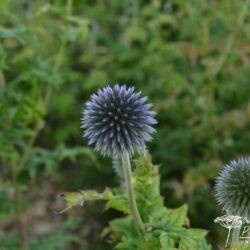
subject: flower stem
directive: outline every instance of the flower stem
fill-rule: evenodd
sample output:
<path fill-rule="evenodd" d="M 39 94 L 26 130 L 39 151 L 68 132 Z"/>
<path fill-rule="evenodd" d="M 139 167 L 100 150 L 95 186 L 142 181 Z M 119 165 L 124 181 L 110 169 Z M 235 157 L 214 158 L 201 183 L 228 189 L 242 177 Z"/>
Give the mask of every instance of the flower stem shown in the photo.
<path fill-rule="evenodd" d="M 231 232 L 231 228 L 230 227 L 227 235 L 226 244 L 225 242 L 225 247 L 227 247 L 229 242 Z"/>
<path fill-rule="evenodd" d="M 134 219 L 139 232 L 142 232 L 144 229 L 144 225 L 140 216 L 137 205 L 136 200 L 133 183 L 132 180 L 132 174 L 130 160 L 129 154 L 126 152 L 122 157 L 122 166 L 124 174 L 124 176 L 128 192 L 128 196 L 129 204 L 132 215 Z"/>
<path fill-rule="evenodd" d="M 26 229 L 22 216 L 22 209 L 21 205 L 22 205 L 21 197 L 20 186 L 17 180 L 17 177 L 19 172 L 17 167 L 18 166 L 13 164 L 11 165 L 12 169 L 12 174 L 13 182 L 15 193 L 15 199 L 16 215 L 16 219 L 17 225 L 20 241 L 21 249 L 24 250 L 28 250 L 29 248 L 28 243 L 28 239 Z"/>

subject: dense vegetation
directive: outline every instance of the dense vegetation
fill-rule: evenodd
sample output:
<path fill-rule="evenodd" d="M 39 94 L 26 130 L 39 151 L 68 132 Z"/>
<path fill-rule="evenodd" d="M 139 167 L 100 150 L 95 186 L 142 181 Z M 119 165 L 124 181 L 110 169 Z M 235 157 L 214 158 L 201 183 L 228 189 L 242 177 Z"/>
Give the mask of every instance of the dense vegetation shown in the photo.
<path fill-rule="evenodd" d="M 250 37 L 249 16 L 249 1 L 234 0 L 208 1 L 193 0 L 189 1 L 174 0 L 166 1 L 82 1 L 78 0 L 56 1 L 39 0 L 35 1 L 15 0 L 2 0 L 0 4 L 0 191 L 0 245 L 8 249 L 20 249 L 18 233 L 23 232 L 22 242 L 30 241 L 30 249 L 111 249 L 105 239 L 101 240 L 99 234 L 110 219 L 121 215 L 114 211 L 102 212 L 103 203 L 86 203 L 83 208 L 70 210 L 69 214 L 57 215 L 53 212 L 60 204 L 54 202 L 56 195 L 62 191 L 71 191 L 79 189 L 95 189 L 102 190 L 107 186 L 117 186 L 119 182 L 112 169 L 110 160 L 99 156 L 86 146 L 80 125 L 84 103 L 97 88 L 116 83 L 124 83 L 135 86 L 154 103 L 158 121 L 157 130 L 153 142 L 148 145 L 154 163 L 160 165 L 161 183 L 161 192 L 168 207 L 175 208 L 186 202 L 191 226 L 203 228 L 209 231 L 208 238 L 213 245 L 224 241 L 225 231 L 212 221 L 221 213 L 215 203 L 213 187 L 214 180 L 223 164 L 236 157 L 250 153 L 250 100 L 249 41 Z"/>

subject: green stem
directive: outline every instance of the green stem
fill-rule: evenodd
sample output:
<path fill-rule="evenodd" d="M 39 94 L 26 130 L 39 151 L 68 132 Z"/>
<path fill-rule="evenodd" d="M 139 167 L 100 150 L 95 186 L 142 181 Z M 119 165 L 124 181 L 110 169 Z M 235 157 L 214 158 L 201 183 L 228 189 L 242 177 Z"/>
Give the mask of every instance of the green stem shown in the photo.
<path fill-rule="evenodd" d="M 140 216 L 137 205 L 135 196 L 134 187 L 132 179 L 132 176 L 131 167 L 129 154 L 126 152 L 122 157 L 122 164 L 124 175 L 125 180 L 128 192 L 128 196 L 129 204 L 132 215 L 134 219 L 139 232 L 142 232 L 144 229 L 144 225 Z"/>
<path fill-rule="evenodd" d="M 12 177 L 14 186 L 15 196 L 16 217 L 17 224 L 20 240 L 21 249 L 23 250 L 27 250 L 29 249 L 28 244 L 28 239 L 25 226 L 22 218 L 21 197 L 20 186 L 18 182 L 17 177 L 19 172 L 17 167 L 15 166 L 17 165 L 12 164 Z"/>
<path fill-rule="evenodd" d="M 231 229 L 230 227 L 228 232 L 226 241 L 225 246 L 226 248 L 228 245 L 231 233 Z"/>
<path fill-rule="evenodd" d="M 5 77 L 3 71 L 4 70 L 0 70 L 0 88 L 4 88 L 6 84 Z"/>

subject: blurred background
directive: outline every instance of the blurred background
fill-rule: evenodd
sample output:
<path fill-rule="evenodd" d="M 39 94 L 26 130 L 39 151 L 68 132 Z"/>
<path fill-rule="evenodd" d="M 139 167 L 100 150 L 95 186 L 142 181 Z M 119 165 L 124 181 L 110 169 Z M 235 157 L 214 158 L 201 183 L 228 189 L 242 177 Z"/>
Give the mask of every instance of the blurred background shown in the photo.
<path fill-rule="evenodd" d="M 86 146 L 86 142 L 82 137 L 83 132 L 80 125 L 84 104 L 97 89 L 108 84 L 123 83 L 134 86 L 150 99 L 157 113 L 157 132 L 148 147 L 155 164 L 160 165 L 161 183 L 161 192 L 168 207 L 174 208 L 186 202 L 189 207 L 190 226 L 209 230 L 208 239 L 214 246 L 225 240 L 226 231 L 212 221 L 221 213 L 215 202 L 213 187 L 215 178 L 223 165 L 233 159 L 250 153 L 250 68 L 249 64 L 250 46 L 250 30 L 249 1 L 233 0 L 192 0 L 110 1 L 98 0 L 85 1 L 77 0 L 37 0 L 33 1 L 17 0 L 1 0 L 0 5 L 0 249 L 21 250 L 19 233 L 24 246 L 29 242 L 29 248 L 35 250 L 112 249 L 107 240 L 99 238 L 100 233 L 109 220 L 119 215 L 114 211 L 103 211 L 105 205 L 101 202 L 90 203 L 60 215 L 54 212 L 59 207 L 56 197 L 60 192 L 84 189 L 96 189 L 101 191 L 107 186 L 111 187 L 118 186 L 119 182 L 111 166 L 111 160 L 102 157 Z"/>

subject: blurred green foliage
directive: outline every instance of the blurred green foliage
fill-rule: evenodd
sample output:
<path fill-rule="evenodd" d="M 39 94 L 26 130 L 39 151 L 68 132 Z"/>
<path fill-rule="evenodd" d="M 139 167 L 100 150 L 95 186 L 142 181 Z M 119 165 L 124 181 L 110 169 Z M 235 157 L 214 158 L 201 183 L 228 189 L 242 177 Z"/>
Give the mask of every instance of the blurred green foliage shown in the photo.
<path fill-rule="evenodd" d="M 78 222 L 72 220 L 68 220 L 55 234 L 36 239 L 31 242 L 30 247 L 31 250 L 42 250 L 46 249 L 55 250 L 60 250 L 64 248 L 65 246 L 69 246 L 70 243 L 76 243 L 82 246 L 84 245 L 77 236 L 72 235 L 74 234 L 70 234 L 66 231 L 69 229 L 72 229 L 78 225 Z M 20 246 L 18 236 L 16 233 L 12 233 L 3 239 L 0 239 L 0 245 L 3 250 L 19 250 Z"/>
<path fill-rule="evenodd" d="M 0 219 L 6 221 L 12 220 L 15 212 L 13 206 L 15 198 L 14 181 L 20 188 L 20 193 L 25 192 L 21 201 L 24 210 L 33 206 L 28 190 L 34 190 L 36 199 L 47 199 L 40 187 L 41 183 L 45 181 L 54 183 L 61 189 L 74 190 L 78 188 L 102 188 L 106 185 L 115 185 L 116 179 L 109 160 L 98 157 L 87 147 L 81 135 L 80 122 L 84 103 L 95 90 L 108 84 L 121 83 L 133 85 L 147 95 L 158 113 L 157 133 L 149 147 L 154 162 L 161 165 L 162 192 L 169 207 L 175 207 L 185 202 L 189 204 L 189 215 L 192 227 L 200 227 L 210 230 L 209 234 L 213 243 L 224 240 L 223 234 L 213 220 L 220 212 L 216 206 L 213 191 L 214 179 L 223 164 L 232 159 L 250 153 L 250 103 L 249 99 L 250 87 L 249 53 L 250 49 L 249 0 L 240 0 L 202 1 L 198 0 L 184 1 L 179 0 L 159 1 L 121 1 L 39 0 L 35 1 L 15 0 L 1 0 L 0 5 L 0 192 Z M 104 225 L 107 221 L 105 216 L 98 216 Z"/>

